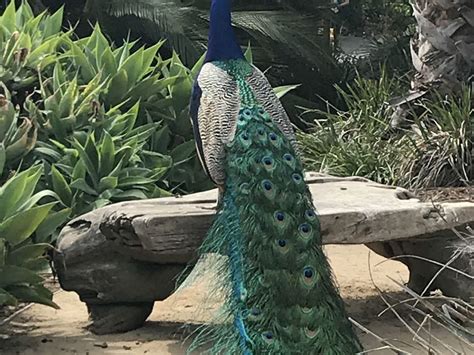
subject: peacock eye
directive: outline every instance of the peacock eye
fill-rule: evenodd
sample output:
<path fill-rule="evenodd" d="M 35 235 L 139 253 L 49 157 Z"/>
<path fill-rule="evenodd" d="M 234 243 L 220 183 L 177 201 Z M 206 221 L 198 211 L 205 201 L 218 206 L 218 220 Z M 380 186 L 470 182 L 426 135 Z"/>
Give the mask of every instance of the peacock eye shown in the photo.
<path fill-rule="evenodd" d="M 272 343 L 274 338 L 273 332 L 269 331 L 267 331 L 262 333 L 262 338 L 268 343 Z"/>
<path fill-rule="evenodd" d="M 313 222 L 317 220 L 316 214 L 314 210 L 310 209 L 309 209 L 305 211 L 305 216 L 308 221 Z"/>
<path fill-rule="evenodd" d="M 270 181 L 266 180 L 265 181 L 264 180 L 262 184 L 263 188 L 267 191 L 270 191 L 272 188 L 272 183 Z"/>
<path fill-rule="evenodd" d="M 244 109 L 243 111 L 243 115 L 247 117 L 251 116 L 251 111 L 248 109 Z"/>
<path fill-rule="evenodd" d="M 248 140 L 249 138 L 248 132 L 247 134 L 246 132 L 242 134 L 242 139 L 244 140 Z"/>
<path fill-rule="evenodd" d="M 286 240 L 279 240 L 278 243 L 279 246 L 282 247 L 282 248 L 286 246 L 287 244 Z"/>
<path fill-rule="evenodd" d="M 273 159 L 269 157 L 264 157 L 263 159 L 263 163 L 268 166 L 272 165 L 273 163 Z"/>
<path fill-rule="evenodd" d="M 263 108 L 259 108 L 258 111 L 259 114 L 262 115 L 266 112 L 265 111 Z"/>
<path fill-rule="evenodd" d="M 291 162 L 293 160 L 293 156 L 292 155 L 287 153 L 288 154 L 284 154 L 283 159 L 289 162 Z"/>
<path fill-rule="evenodd" d="M 275 213 L 275 217 L 278 221 L 282 222 L 285 218 L 285 214 L 282 212 L 277 212 Z"/>
<path fill-rule="evenodd" d="M 305 223 L 304 223 L 299 226 L 299 230 L 304 234 L 308 234 L 311 230 L 311 226 L 309 224 Z"/>
<path fill-rule="evenodd" d="M 314 275 L 314 269 L 313 271 L 312 267 L 305 267 L 303 273 L 304 273 L 304 277 L 308 279 L 312 278 Z"/>
<path fill-rule="evenodd" d="M 300 183 L 302 180 L 302 178 L 300 174 L 296 173 L 292 175 L 292 179 L 297 183 Z"/>
<path fill-rule="evenodd" d="M 270 133 L 269 136 L 270 140 L 275 141 L 277 140 L 277 135 L 274 133 Z"/>

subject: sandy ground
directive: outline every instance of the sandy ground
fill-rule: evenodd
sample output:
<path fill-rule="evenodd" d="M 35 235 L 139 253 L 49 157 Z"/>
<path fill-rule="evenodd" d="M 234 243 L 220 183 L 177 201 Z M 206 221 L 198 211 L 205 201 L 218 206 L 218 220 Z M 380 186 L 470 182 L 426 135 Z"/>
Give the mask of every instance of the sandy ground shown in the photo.
<path fill-rule="evenodd" d="M 102 336 L 96 336 L 84 330 L 87 320 L 86 308 L 79 300 L 75 293 L 60 291 L 55 295 L 55 302 L 61 306 L 59 311 L 44 306 L 34 305 L 16 318 L 7 326 L 0 329 L 0 354 L 42 354 L 46 355 L 65 354 L 184 354 L 186 347 L 186 335 L 190 332 L 183 326 L 187 323 L 199 324 L 209 318 L 218 305 L 218 300 L 204 301 L 208 284 L 204 278 L 198 278 L 188 287 L 178 292 L 163 302 L 156 302 L 153 312 L 146 323 L 141 329 L 123 334 Z M 378 318 L 378 313 L 386 308 L 369 275 L 369 263 L 371 266 L 373 280 L 388 298 L 401 299 L 406 298 L 395 283 L 388 279 L 387 275 L 402 282 L 407 280 L 408 272 L 404 265 L 393 261 L 388 261 L 376 266 L 385 259 L 371 252 L 365 246 L 328 246 L 326 250 L 333 268 L 350 316 L 367 328 L 412 354 L 428 354 L 428 350 L 423 350 L 413 342 L 411 334 L 390 311 Z M 460 354 L 474 354 L 474 349 L 468 350 L 447 332 L 433 327 L 431 334 L 457 349 Z M 365 349 L 374 349 L 381 346 L 374 336 L 359 333 Z M 391 350 L 383 349 L 370 353 L 381 354 L 394 354 Z M 441 355 L 450 353 L 441 351 Z M 435 344 L 433 337 L 430 341 Z M 402 312 L 402 316 L 409 318 Z"/>

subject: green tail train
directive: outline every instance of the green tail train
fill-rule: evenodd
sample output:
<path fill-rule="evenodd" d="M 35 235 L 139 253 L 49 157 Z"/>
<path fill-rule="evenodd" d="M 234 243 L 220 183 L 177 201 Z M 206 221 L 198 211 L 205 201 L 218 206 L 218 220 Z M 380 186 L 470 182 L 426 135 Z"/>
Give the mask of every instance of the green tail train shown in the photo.
<path fill-rule="evenodd" d="M 210 326 L 197 337 L 195 344 L 200 344 L 205 339 L 212 340 L 211 354 L 308 354 L 337 355 L 354 354 L 362 349 L 347 317 L 342 300 L 337 291 L 332 278 L 330 267 L 322 249 L 319 220 L 315 212 L 310 192 L 303 178 L 303 169 L 292 144 L 258 101 L 246 78 L 250 65 L 243 60 L 215 64 L 227 72 L 238 84 L 240 107 L 237 117 L 235 135 L 225 148 L 225 181 L 224 192 L 216 219 L 201 249 L 201 253 L 217 253 L 229 256 L 219 271 L 220 286 L 225 296 L 225 306 L 223 324 Z"/>

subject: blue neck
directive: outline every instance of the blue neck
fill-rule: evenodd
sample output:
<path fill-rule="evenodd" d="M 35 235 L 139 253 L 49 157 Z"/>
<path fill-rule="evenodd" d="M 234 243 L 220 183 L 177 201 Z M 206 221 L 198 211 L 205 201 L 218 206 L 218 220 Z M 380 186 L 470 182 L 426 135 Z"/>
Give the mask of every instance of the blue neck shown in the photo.
<path fill-rule="evenodd" d="M 216 61 L 220 61 L 234 59 L 243 59 L 244 57 L 243 53 L 236 39 L 231 23 L 231 0 L 212 0 L 210 16 L 210 28 L 208 40 L 208 50 L 206 55 L 205 62 Z"/>

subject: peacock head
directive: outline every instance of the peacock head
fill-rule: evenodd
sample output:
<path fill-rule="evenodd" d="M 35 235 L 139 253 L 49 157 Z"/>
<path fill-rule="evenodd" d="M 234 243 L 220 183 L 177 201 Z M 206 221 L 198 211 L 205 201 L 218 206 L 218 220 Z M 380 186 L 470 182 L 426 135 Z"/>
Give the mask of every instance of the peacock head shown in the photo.
<path fill-rule="evenodd" d="M 235 59 L 245 59 L 241 48 L 236 39 L 236 37 L 231 24 L 231 6 L 232 0 L 212 0 L 210 15 L 210 27 L 208 41 L 208 49 L 205 60 L 206 62 L 217 61 L 221 61 Z"/>

